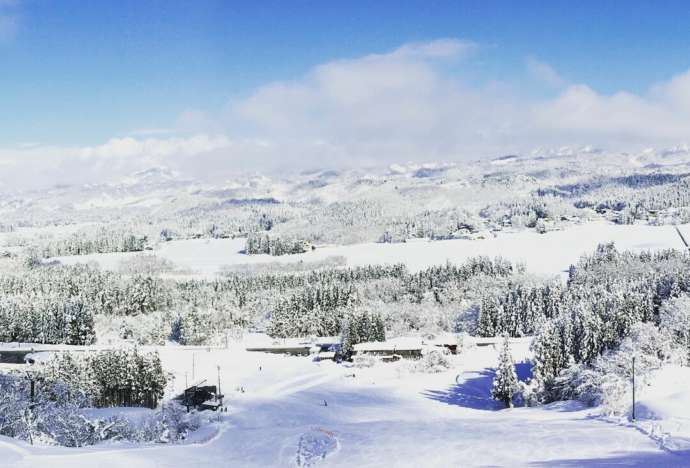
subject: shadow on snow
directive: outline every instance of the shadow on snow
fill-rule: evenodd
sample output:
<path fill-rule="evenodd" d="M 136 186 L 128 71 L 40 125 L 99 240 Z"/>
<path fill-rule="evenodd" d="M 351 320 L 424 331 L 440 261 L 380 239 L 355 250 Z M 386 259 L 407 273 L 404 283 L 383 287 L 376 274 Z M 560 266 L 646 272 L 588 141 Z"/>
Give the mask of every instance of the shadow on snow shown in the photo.
<path fill-rule="evenodd" d="M 491 390 L 493 379 L 495 375 L 495 370 L 487 368 L 477 372 L 472 372 L 468 377 L 461 381 L 462 375 L 456 377 L 456 383 L 445 390 L 426 390 L 422 394 L 428 398 L 451 405 L 481 410 L 497 410 L 503 408 L 502 404 L 496 401 L 491 398 Z"/>
<path fill-rule="evenodd" d="M 503 403 L 491 399 L 491 390 L 496 369 L 486 368 L 476 372 L 467 373 L 465 379 L 460 373 L 456 378 L 456 383 L 445 390 L 427 390 L 421 393 L 427 398 L 447 404 L 472 409 L 492 411 L 498 410 L 504 408 Z M 515 365 L 516 372 L 519 381 L 526 381 L 532 378 L 532 364 L 529 362 L 520 362 Z"/>
<path fill-rule="evenodd" d="M 529 466 L 544 467 L 610 467 L 615 466 L 638 467 L 686 467 L 690 465 L 690 449 L 676 452 L 662 451 L 657 452 L 629 453 L 599 458 L 593 458 L 565 459 L 543 462 L 533 463 Z"/>

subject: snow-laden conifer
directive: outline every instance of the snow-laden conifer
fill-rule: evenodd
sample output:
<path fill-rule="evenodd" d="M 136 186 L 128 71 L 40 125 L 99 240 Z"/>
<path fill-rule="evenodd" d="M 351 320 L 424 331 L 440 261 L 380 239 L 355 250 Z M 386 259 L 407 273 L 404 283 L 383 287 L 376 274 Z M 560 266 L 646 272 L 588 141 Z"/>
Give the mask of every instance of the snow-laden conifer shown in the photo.
<path fill-rule="evenodd" d="M 518 380 L 512 355 L 508 335 L 504 336 L 502 348 L 499 357 L 495 376 L 493 382 L 491 393 L 493 399 L 500 401 L 507 407 L 512 407 L 513 403 L 513 396 L 518 388 Z"/>

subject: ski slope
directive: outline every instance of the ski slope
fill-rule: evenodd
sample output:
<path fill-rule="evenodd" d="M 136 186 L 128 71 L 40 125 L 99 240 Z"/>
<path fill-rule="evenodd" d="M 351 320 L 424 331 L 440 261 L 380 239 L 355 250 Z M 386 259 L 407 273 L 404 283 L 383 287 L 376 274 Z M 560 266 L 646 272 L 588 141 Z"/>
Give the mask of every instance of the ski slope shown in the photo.
<path fill-rule="evenodd" d="M 684 248 L 673 226 L 618 225 L 603 221 L 596 221 L 583 224 L 570 226 L 564 230 L 538 234 L 532 230 L 498 233 L 496 237 L 474 240 L 418 241 L 394 244 L 373 243 L 337 246 L 327 246 L 302 254 L 280 256 L 258 255 L 246 255 L 242 253 L 245 245 L 244 239 L 206 239 L 175 241 L 162 244 L 153 254 L 169 260 L 179 267 L 197 274 L 208 276 L 216 275 L 224 266 L 276 262 L 285 263 L 322 261 L 334 256 L 343 256 L 349 266 L 380 264 L 405 263 L 411 271 L 415 271 L 450 261 L 458 263 L 474 256 L 483 255 L 492 257 L 501 256 L 514 262 L 524 263 L 529 272 L 540 275 L 553 276 L 563 272 L 583 254 L 592 253 L 598 244 L 614 241 L 618 249 L 636 251 Z M 112 253 L 80 256 L 60 257 L 55 259 L 65 264 L 96 262 L 103 268 L 117 270 L 123 258 L 137 254 Z M 690 239 L 690 225 L 682 225 L 681 229 Z"/>
<path fill-rule="evenodd" d="M 218 421 L 207 424 L 188 444 L 139 446 L 110 444 L 80 449 L 36 447 L 8 439 L 0 439 L 0 465 L 20 468 L 51 467 L 137 468 L 286 467 L 303 466 L 340 467 L 554 466 L 595 466 L 622 464 L 629 466 L 689 466 L 690 458 L 685 452 L 660 449 L 658 441 L 632 425 L 607 422 L 594 411 L 569 402 L 544 407 L 498 410 L 488 393 L 498 352 L 491 346 L 474 347 L 457 357 L 454 369 L 438 374 L 410 373 L 405 362 L 378 365 L 368 369 L 346 367 L 330 362 L 315 363 L 308 357 L 289 357 L 247 352 L 238 346 L 227 349 L 164 347 L 160 349 L 165 367 L 175 373 L 175 386 L 182 389 L 185 372 L 190 380 L 194 361 L 194 378 L 216 383 L 219 365 L 222 385 L 230 410 Z M 517 340 L 512 351 L 518 360 L 528 356 L 528 341 Z"/>

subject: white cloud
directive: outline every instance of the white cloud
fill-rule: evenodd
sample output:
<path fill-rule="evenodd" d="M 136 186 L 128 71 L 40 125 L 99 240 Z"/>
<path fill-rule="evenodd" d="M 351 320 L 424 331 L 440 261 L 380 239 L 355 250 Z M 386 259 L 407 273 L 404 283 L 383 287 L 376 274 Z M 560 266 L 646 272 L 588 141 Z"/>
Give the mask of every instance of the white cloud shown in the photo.
<path fill-rule="evenodd" d="M 531 76 L 539 81 L 556 88 L 566 85 L 566 80 L 562 77 L 559 74 L 552 66 L 535 58 L 530 56 L 527 59 L 526 63 L 528 72 Z"/>
<path fill-rule="evenodd" d="M 625 92 L 620 92 L 610 95 L 604 95 L 597 93 L 586 85 L 573 85 L 564 90 L 557 98 L 534 105 L 534 120 L 532 124 L 537 132 L 555 131 L 564 138 L 584 140 L 588 139 L 602 145 L 635 145 L 670 146 L 690 140 L 690 71 L 665 82 L 655 85 L 648 93 L 641 95 Z"/>
<path fill-rule="evenodd" d="M 471 42 L 447 39 L 425 43 L 407 44 L 386 54 L 374 54 L 355 59 L 331 61 L 314 67 L 300 79 L 265 84 L 245 98 L 228 104 L 227 111 L 217 117 L 197 110 L 188 110 L 178 117 L 177 128 L 185 137 L 148 138 L 155 134 L 137 134 L 124 138 L 116 138 L 97 146 L 65 148 L 44 146 L 0 149 L 0 160 L 7 166 L 0 173 L 0 182 L 13 182 L 28 174 L 34 179 L 44 173 L 52 183 L 62 176 L 72 181 L 96 180 L 158 164 L 195 175 L 210 175 L 254 169 L 276 169 L 367 164 L 384 164 L 401 161 L 466 160 L 565 145 L 585 145 L 624 150 L 654 146 L 666 147 L 690 141 L 690 71 L 653 86 L 644 94 L 621 92 L 603 95 L 585 84 L 567 84 L 551 67 L 535 59 L 527 59 L 528 70 L 549 88 L 554 97 L 537 99 L 524 96 L 506 79 L 473 86 L 462 80 L 465 68 L 473 65 L 472 56 L 479 48 Z"/>
<path fill-rule="evenodd" d="M 307 164 L 330 159 L 336 164 L 352 160 L 371 162 L 396 156 L 403 158 L 426 156 L 421 153 L 437 153 L 437 146 L 450 142 L 444 135 L 465 132 L 454 119 L 458 116 L 457 104 L 477 99 L 441 72 L 446 62 L 465 58 L 476 46 L 468 42 L 452 40 L 441 40 L 423 44 L 404 45 L 388 54 L 369 55 L 358 59 L 334 61 L 317 66 L 301 80 L 290 82 L 276 82 L 263 87 L 231 109 L 230 128 L 249 125 L 254 134 L 280 143 L 281 148 L 290 149 L 296 153 L 283 152 L 275 158 L 294 159 L 297 154 Z M 480 113 L 462 118 L 481 118 Z"/>
<path fill-rule="evenodd" d="M 540 146 L 587 145 L 625 150 L 646 146 L 669 146 L 690 140 L 690 71 L 656 85 L 642 95 L 620 92 L 609 95 L 600 94 L 585 84 L 569 84 L 551 66 L 534 58 L 527 58 L 527 71 L 547 88 L 558 91 L 554 97 L 543 99 L 525 97 L 509 80 L 469 87 L 463 80 L 463 69 L 473 64 L 461 61 L 451 74 L 445 64 L 450 60 L 466 59 L 477 46 L 460 41 L 444 40 L 423 44 L 405 45 L 388 54 L 369 55 L 358 59 L 329 62 L 316 67 L 300 80 L 268 84 L 234 107 L 230 128 L 251 123 L 254 134 L 273 141 L 282 151 L 274 157 L 292 161 L 346 163 L 441 159 L 474 159 L 509 152 L 527 151 Z"/>
<path fill-rule="evenodd" d="M 203 175 L 204 167 L 198 164 L 200 158 L 214 157 L 221 153 L 232 153 L 233 148 L 241 147 L 244 142 L 234 142 L 224 135 L 211 136 L 201 134 L 188 137 L 154 138 L 114 138 L 100 145 L 80 147 L 64 147 L 32 144 L 0 149 L 0 165 L 5 166 L 0 174 L 0 182 L 10 186 L 39 186 L 60 183 L 81 183 L 102 181 L 154 166 L 167 166 L 190 169 L 196 177 Z"/>
<path fill-rule="evenodd" d="M 230 141 L 224 136 L 210 137 L 206 135 L 199 135 L 187 138 L 175 138 L 161 139 L 157 138 L 139 139 L 128 137 L 111 139 L 103 145 L 81 148 L 79 152 L 80 159 L 87 160 L 96 158 L 103 159 L 119 159 L 150 158 L 154 160 L 175 156 L 192 156 L 229 147 Z"/>

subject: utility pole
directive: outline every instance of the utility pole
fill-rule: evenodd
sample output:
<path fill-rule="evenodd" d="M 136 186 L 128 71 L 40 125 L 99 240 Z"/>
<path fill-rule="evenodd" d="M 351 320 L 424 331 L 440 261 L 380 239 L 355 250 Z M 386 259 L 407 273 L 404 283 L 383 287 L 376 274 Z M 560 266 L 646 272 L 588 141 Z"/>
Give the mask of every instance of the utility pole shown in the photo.
<path fill-rule="evenodd" d="M 636 400 L 635 389 L 635 356 L 633 356 L 632 359 L 632 413 L 632 420 L 634 421 L 636 420 L 635 407 Z"/>
<path fill-rule="evenodd" d="M 24 421 L 29 437 L 30 445 L 33 445 L 34 414 L 35 400 L 35 374 L 27 371 L 26 376 L 30 383 L 30 402 L 29 406 L 25 409 L 24 416 Z"/>
<path fill-rule="evenodd" d="M 220 369 L 220 365 L 217 365 L 218 380 L 218 384 L 217 395 L 219 397 L 221 405 L 222 405 L 222 395 L 221 388 Z"/>

